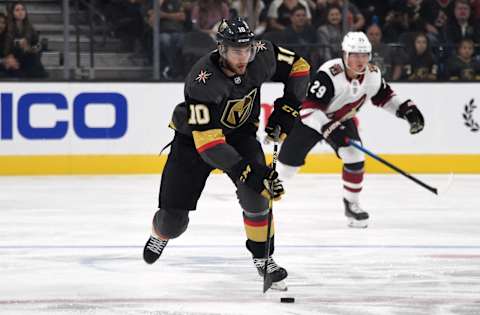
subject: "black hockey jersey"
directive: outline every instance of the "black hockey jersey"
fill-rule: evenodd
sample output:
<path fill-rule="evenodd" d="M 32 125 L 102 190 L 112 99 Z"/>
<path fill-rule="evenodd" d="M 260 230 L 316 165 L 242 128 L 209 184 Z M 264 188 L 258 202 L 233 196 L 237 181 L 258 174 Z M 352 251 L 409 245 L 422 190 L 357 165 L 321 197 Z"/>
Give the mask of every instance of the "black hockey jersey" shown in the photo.
<path fill-rule="evenodd" d="M 185 135 L 192 136 L 197 150 L 205 161 L 215 167 L 226 171 L 242 158 L 225 140 L 226 136 L 244 128 L 257 128 L 260 114 L 260 90 L 262 83 L 271 80 L 284 83 L 284 95 L 279 99 L 285 104 L 297 109 L 306 95 L 310 68 L 308 63 L 293 52 L 274 45 L 267 41 L 257 41 L 256 46 L 256 58 L 248 64 L 246 74 L 229 77 L 223 72 L 220 66 L 220 56 L 217 50 L 203 57 L 193 66 L 186 79 L 184 88 L 185 102 L 179 104 L 175 108 L 170 126 L 178 132 Z"/>

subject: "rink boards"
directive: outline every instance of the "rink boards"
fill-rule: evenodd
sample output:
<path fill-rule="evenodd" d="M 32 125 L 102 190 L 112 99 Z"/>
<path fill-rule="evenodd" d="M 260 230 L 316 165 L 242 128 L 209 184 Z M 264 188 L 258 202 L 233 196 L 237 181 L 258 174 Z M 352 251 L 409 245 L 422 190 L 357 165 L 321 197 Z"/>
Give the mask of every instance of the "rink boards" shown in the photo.
<path fill-rule="evenodd" d="M 3 83 L 0 94 L 0 175 L 55 174 L 113 174 L 160 173 L 167 155 L 158 153 L 172 139 L 173 131 L 167 127 L 173 107 L 183 99 L 183 85 L 176 83 Z M 477 84 L 461 83 L 413 83 L 409 84 L 391 84 L 398 95 L 415 100 L 427 120 L 424 132 L 413 136 L 409 134 L 407 123 L 368 103 L 364 104 L 358 116 L 360 120 L 360 131 L 365 147 L 410 172 L 421 173 L 480 173 L 480 111 L 476 108 L 480 99 L 480 92 Z M 315 147 L 301 171 L 311 173 L 337 173 L 342 165 L 328 146 L 321 144 Z M 263 124 L 274 100 L 282 94 L 282 84 L 265 84 L 261 90 L 262 111 L 259 138 L 264 139 Z M 367 160 L 367 171 L 371 173 L 385 173 L 389 170 L 375 161 Z M 264 145 L 266 153 L 271 153 L 271 145 Z"/>

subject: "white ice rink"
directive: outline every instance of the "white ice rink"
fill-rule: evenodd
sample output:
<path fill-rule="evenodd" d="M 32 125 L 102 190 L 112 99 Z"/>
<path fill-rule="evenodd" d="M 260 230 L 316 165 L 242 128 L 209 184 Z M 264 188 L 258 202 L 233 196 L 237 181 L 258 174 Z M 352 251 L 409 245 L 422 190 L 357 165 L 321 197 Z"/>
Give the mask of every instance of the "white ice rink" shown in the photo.
<path fill-rule="evenodd" d="M 155 209 L 160 176 L 58 177 L 0 177 L 0 314 L 249 314 L 480 314 L 480 176 L 455 176 L 451 188 L 445 195 L 438 197 L 404 178 L 396 175 L 367 175 L 362 200 L 372 219 L 368 230 L 347 229 L 342 207 L 340 175 L 299 175 L 288 185 L 286 198 L 274 206 L 276 225 L 276 261 L 288 270 L 289 291 L 261 293 L 262 283 L 244 246 L 245 239 L 241 214 L 233 189 L 226 176 L 212 174 L 196 212 L 191 213 L 190 227 L 181 238 L 171 241 L 160 260 L 154 265 L 146 265 L 141 258 L 143 246 L 149 234 L 151 220 Z M 447 183 L 448 175 L 418 176 L 432 185 L 441 187 Z M 280 304 L 279 297 L 295 297 L 296 304 Z"/>

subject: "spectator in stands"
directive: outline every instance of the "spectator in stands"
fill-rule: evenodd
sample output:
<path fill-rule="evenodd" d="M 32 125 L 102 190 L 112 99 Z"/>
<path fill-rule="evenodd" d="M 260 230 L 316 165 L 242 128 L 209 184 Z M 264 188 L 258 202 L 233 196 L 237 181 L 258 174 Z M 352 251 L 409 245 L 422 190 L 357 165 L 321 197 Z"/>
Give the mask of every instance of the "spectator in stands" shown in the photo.
<path fill-rule="evenodd" d="M 322 25 L 326 23 L 326 14 L 328 2 L 328 0 L 316 0 L 315 3 L 315 8 L 312 12 L 312 25 L 317 29 Z"/>
<path fill-rule="evenodd" d="M 438 67 L 436 63 L 429 44 L 429 40 L 424 33 L 418 33 L 414 39 L 414 47 L 411 51 L 409 55 L 408 61 L 404 67 L 404 78 L 411 80 L 435 80 L 437 77 L 437 73 Z"/>
<path fill-rule="evenodd" d="M 265 31 L 267 27 L 267 8 L 262 0 L 234 0 L 231 5 L 231 7 L 236 16 L 243 17 L 245 18 L 248 24 L 257 37 L 258 36 L 262 35 Z M 251 18 L 249 10 L 249 6 L 250 2 L 253 13 L 253 19 Z"/>
<path fill-rule="evenodd" d="M 138 45 L 144 31 L 144 17 L 148 6 L 145 0 L 115 0 L 104 6 L 105 14 L 106 18 L 112 26 L 116 37 L 118 37 L 121 41 L 123 49 L 131 51 L 141 47 Z"/>
<path fill-rule="evenodd" d="M 460 41 L 458 45 L 457 54 L 451 57 L 448 61 L 446 72 L 446 78 L 450 80 L 480 80 L 480 63 L 473 58 L 474 52 L 474 43 L 470 38 L 465 38 Z"/>
<path fill-rule="evenodd" d="M 184 24 L 186 20 L 186 16 L 182 4 L 182 0 L 160 0 L 161 2 L 159 15 L 160 17 L 160 32 L 159 36 L 161 56 L 160 60 L 162 64 L 162 74 L 164 78 L 169 79 L 175 77 L 180 73 L 176 70 L 180 68 L 177 57 L 179 56 L 181 48 L 183 44 L 184 34 Z"/>
<path fill-rule="evenodd" d="M 473 12 L 473 19 L 476 23 L 477 22 L 480 20 L 480 0 L 470 0 L 470 2 Z"/>
<path fill-rule="evenodd" d="M 347 23 L 350 31 L 359 31 L 363 29 L 365 25 L 365 19 L 363 15 L 357 6 L 349 0 L 348 9 Z M 346 1 L 342 0 L 328 0 L 329 6 L 336 5 L 340 7 L 341 8 L 341 12 L 343 12 L 343 7 Z"/>
<path fill-rule="evenodd" d="M 380 28 L 376 23 L 367 28 L 367 35 L 372 45 L 372 63 L 378 66 L 382 71 L 382 75 L 387 81 L 396 80 L 400 79 L 403 65 L 402 62 L 404 59 L 400 50 L 392 48 L 392 47 L 382 43 L 382 32 Z"/>
<path fill-rule="evenodd" d="M 315 30 L 308 22 L 306 14 L 306 10 L 303 6 L 298 6 L 292 11 L 291 18 L 291 22 L 289 26 L 285 29 L 285 35 L 287 46 L 298 54 L 306 59 L 311 63 L 311 55 L 314 49 L 312 45 L 317 42 L 317 35 Z"/>
<path fill-rule="evenodd" d="M 28 14 L 25 6 L 20 2 L 14 2 L 8 13 L 8 27 L 5 51 L 6 56 L 13 54 L 18 62 L 19 68 L 13 71 L 13 75 L 19 77 L 41 78 L 48 76 L 41 62 L 40 48 L 38 35 L 28 18 Z"/>
<path fill-rule="evenodd" d="M 311 13 L 314 9 L 315 11 L 316 5 L 316 0 L 305 0 L 306 4 L 307 2 L 308 7 L 310 10 Z"/>
<path fill-rule="evenodd" d="M 186 15 L 184 11 L 182 0 L 159 0 L 160 8 L 159 16 L 160 18 L 160 32 L 169 33 L 180 33 L 184 31 L 184 24 L 186 20 Z"/>
<path fill-rule="evenodd" d="M 229 8 L 224 0 L 197 0 L 193 5 L 191 13 L 191 17 L 194 30 L 197 30 L 208 34 L 214 39 L 218 26 L 219 22 L 223 19 L 229 19 Z"/>
<path fill-rule="evenodd" d="M 262 0 L 262 3 L 263 1 L 268 11 L 268 7 L 269 8 L 271 4 L 274 0 Z"/>
<path fill-rule="evenodd" d="M 312 22 L 311 21 L 311 15 L 309 7 L 305 0 L 274 0 L 270 5 L 268 10 L 269 28 L 270 31 L 282 31 L 286 29 L 290 25 L 292 12 L 298 7 L 303 7 L 305 10 L 308 23 Z"/>
<path fill-rule="evenodd" d="M 191 14 L 192 31 L 185 34 L 181 53 L 183 74 L 188 73 L 197 60 L 210 51 L 216 48 L 216 40 L 215 36 L 219 23 L 224 19 L 228 19 L 230 15 L 229 8 L 225 1 L 221 0 L 196 0 L 191 7 Z"/>
<path fill-rule="evenodd" d="M 395 43 L 412 41 L 414 32 L 424 31 L 425 23 L 420 14 L 420 10 L 421 8 L 419 0 L 398 0 L 393 3 L 391 10 L 387 14 L 385 18 L 385 22 L 382 29 L 383 33 L 383 41 L 386 43 Z"/>
<path fill-rule="evenodd" d="M 338 6 L 343 15 L 343 9 L 345 2 L 344 0 L 316 0 L 316 9 L 314 12 L 314 22 L 313 22 L 315 26 L 320 26 L 327 23 L 328 10 L 330 6 Z M 347 22 L 349 30 L 355 31 L 358 30 L 362 30 L 365 24 L 365 19 L 363 15 L 357 6 L 349 0 L 348 9 Z"/>
<path fill-rule="evenodd" d="M 430 41 L 432 45 L 436 46 L 446 41 L 446 27 L 448 19 L 452 17 L 453 0 L 423 0 L 421 4 L 421 8 L 420 13 L 425 22 L 425 28 L 424 30 Z"/>
<path fill-rule="evenodd" d="M 447 32 L 447 38 L 449 43 L 457 45 L 461 40 L 465 38 L 469 38 L 478 43 L 480 40 L 480 31 L 479 27 L 478 22 L 473 22 L 471 16 L 471 8 L 468 0 L 456 0 L 454 6 L 454 18 L 448 23 Z"/>
<path fill-rule="evenodd" d="M 327 13 L 327 23 L 319 27 L 317 31 L 318 42 L 320 46 L 319 50 L 319 64 L 331 59 L 336 58 L 341 56 L 342 28 L 342 19 L 341 8 L 338 6 L 331 5 L 333 6 L 329 6 Z"/>
<path fill-rule="evenodd" d="M 5 44 L 7 36 L 7 18 L 4 13 L 0 13 L 0 77 L 8 77 L 12 71 L 18 70 L 19 66 L 18 62 L 12 54 L 6 55 L 5 52 Z"/>
<path fill-rule="evenodd" d="M 391 6 L 392 1 L 378 0 L 370 0 L 368 1 L 356 1 L 356 4 L 360 10 L 365 19 L 365 25 L 377 24 L 379 25 L 383 24 L 382 18 L 385 17 Z"/>

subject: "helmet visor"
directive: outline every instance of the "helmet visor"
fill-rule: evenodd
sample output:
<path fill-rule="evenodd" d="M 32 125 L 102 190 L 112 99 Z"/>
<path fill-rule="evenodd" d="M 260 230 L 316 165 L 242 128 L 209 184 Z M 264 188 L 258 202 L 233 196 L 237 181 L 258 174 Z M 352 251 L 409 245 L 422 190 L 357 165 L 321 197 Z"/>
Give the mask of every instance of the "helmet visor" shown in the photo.
<path fill-rule="evenodd" d="M 247 44 L 240 44 L 236 43 L 224 42 L 219 45 L 219 52 L 222 58 L 229 60 L 229 61 L 234 60 L 245 61 L 249 63 L 253 61 L 255 57 L 256 53 L 256 48 L 255 41 L 251 41 Z"/>

